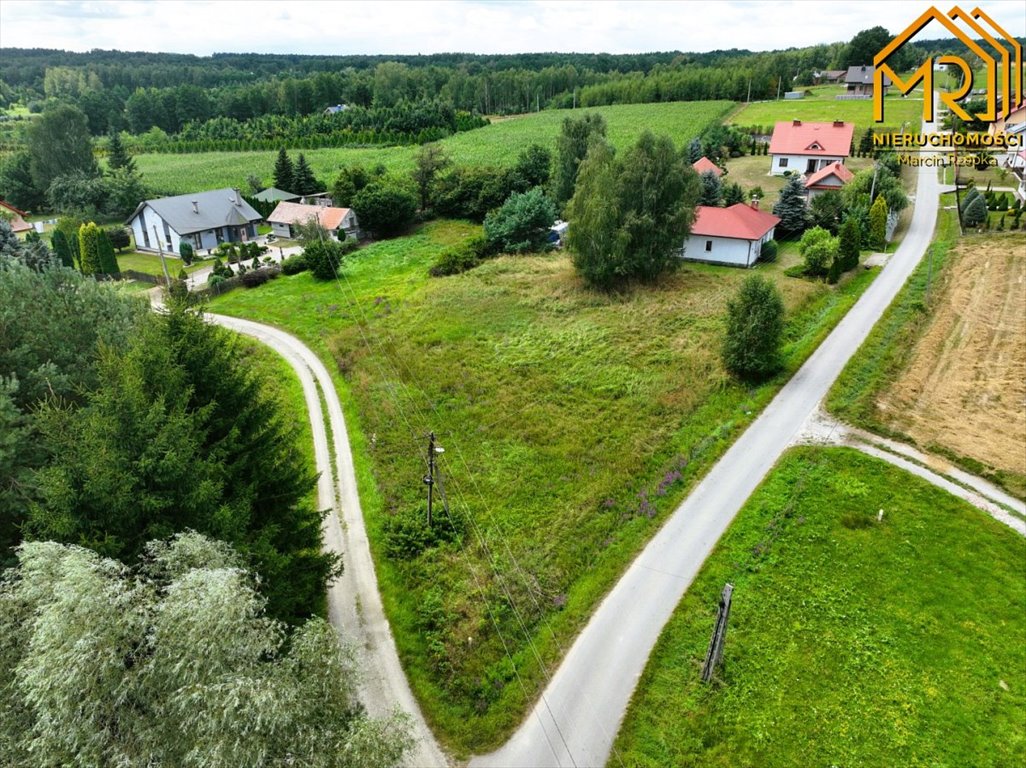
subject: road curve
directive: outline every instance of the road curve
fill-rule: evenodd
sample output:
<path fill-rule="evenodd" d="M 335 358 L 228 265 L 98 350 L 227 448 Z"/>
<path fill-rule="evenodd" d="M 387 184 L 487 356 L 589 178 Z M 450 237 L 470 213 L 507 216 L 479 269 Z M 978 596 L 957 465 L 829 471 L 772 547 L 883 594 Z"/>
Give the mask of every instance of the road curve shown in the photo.
<path fill-rule="evenodd" d="M 507 744 L 491 754 L 472 759 L 471 768 L 498 767 L 544 768 L 619 765 L 612 745 L 634 689 L 662 629 L 709 554 L 741 508 L 804 425 L 848 361 L 909 277 L 930 243 L 935 226 L 940 188 L 936 168 L 920 167 L 918 175 L 917 199 L 910 227 L 898 249 L 869 288 L 827 338 L 665 523 L 605 598 L 575 642 L 531 712 Z"/>
<path fill-rule="evenodd" d="M 355 641 L 361 678 L 359 695 L 370 716 L 384 717 L 398 708 L 410 715 L 416 744 L 406 761 L 410 767 L 445 766 L 449 763 L 426 723 L 401 668 L 394 641 L 381 602 L 358 495 L 354 467 L 342 409 L 332 379 L 320 359 L 296 338 L 278 329 L 251 321 L 220 315 L 204 314 L 209 322 L 255 338 L 278 352 L 296 372 L 301 382 L 313 432 L 316 465 L 319 473 L 318 496 L 320 508 L 331 510 L 322 526 L 325 549 L 343 555 L 344 575 L 329 587 L 328 601 L 330 622 L 342 635 Z M 321 398 L 321 392 L 326 405 L 335 457 L 333 467 Z M 340 508 L 342 515 L 341 523 L 337 512 Z"/>

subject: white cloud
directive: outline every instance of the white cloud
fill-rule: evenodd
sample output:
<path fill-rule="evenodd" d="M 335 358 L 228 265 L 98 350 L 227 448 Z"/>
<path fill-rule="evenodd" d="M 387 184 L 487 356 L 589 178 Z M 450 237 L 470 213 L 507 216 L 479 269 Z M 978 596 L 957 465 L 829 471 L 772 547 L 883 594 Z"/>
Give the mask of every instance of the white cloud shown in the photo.
<path fill-rule="evenodd" d="M 712 0 L 676 2 L 585 2 L 581 0 L 463 1 L 330 2 L 323 0 L 266 1 L 167 0 L 96 2 L 38 2 L 34 0 L 5 0 L 0 3 L 0 46 L 60 48 L 81 51 L 95 48 L 181 52 L 207 55 L 213 52 L 264 52 L 342 54 L 465 52 L 496 53 L 563 51 L 624 53 L 671 50 L 698 51 L 733 48 L 766 50 L 848 40 L 859 30 L 880 24 L 897 33 L 929 6 L 916 0 L 890 0 L 886 2 L 716 2 Z M 979 5 L 1014 35 L 1026 36 L 1026 5 L 1017 1 L 992 0 Z M 931 37 L 948 36 L 935 25 L 922 33 Z"/>

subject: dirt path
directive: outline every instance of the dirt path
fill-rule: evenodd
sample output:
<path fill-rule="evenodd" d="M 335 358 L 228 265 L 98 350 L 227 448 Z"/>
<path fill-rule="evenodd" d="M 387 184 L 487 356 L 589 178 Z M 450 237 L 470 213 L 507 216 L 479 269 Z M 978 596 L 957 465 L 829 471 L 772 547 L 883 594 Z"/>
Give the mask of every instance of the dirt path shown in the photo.
<path fill-rule="evenodd" d="M 382 606 L 357 491 L 355 472 L 342 410 L 333 382 L 320 359 L 296 338 L 276 328 L 241 319 L 207 314 L 208 321 L 254 338 L 269 346 L 285 358 L 300 378 L 313 432 L 316 464 L 319 474 L 318 495 L 320 507 L 331 510 L 322 527 L 325 549 L 343 555 L 344 576 L 330 586 L 328 595 L 329 619 L 341 636 L 354 642 L 361 676 L 359 696 L 369 715 L 379 717 L 387 716 L 397 708 L 410 715 L 416 746 L 406 760 L 410 767 L 445 766 L 449 763 L 425 721 L 401 667 L 393 637 Z M 331 431 L 330 447 L 322 406 L 322 394 Z"/>
<path fill-rule="evenodd" d="M 897 466 L 966 501 L 1026 537 L 1026 503 L 1009 495 L 986 480 L 965 472 L 938 457 L 926 454 L 911 446 L 838 422 L 820 410 L 815 413 L 796 437 L 794 444 L 848 446 Z"/>
<path fill-rule="evenodd" d="M 939 445 L 993 467 L 1026 476 L 1026 276 L 1026 240 L 1018 234 L 964 240 L 949 268 L 934 315 L 917 344 L 905 372 L 878 399 L 879 418 L 890 428 L 913 438 L 918 445 Z"/>

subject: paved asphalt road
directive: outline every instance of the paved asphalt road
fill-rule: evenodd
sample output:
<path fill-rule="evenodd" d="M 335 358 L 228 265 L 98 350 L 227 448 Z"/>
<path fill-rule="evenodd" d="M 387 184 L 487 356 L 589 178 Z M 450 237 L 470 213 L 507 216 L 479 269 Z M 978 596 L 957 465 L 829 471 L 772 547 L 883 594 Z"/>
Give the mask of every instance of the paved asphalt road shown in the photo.
<path fill-rule="evenodd" d="M 353 463 L 343 414 L 335 388 L 327 370 L 317 356 L 297 339 L 283 331 L 261 324 L 231 317 L 207 314 L 208 321 L 257 339 L 281 354 L 300 377 L 313 431 L 316 465 L 319 473 L 318 496 L 320 508 L 332 510 L 322 523 L 325 549 L 343 554 L 344 575 L 329 588 L 329 620 L 342 636 L 355 645 L 361 678 L 359 697 L 370 715 L 378 717 L 388 716 L 395 707 L 409 714 L 417 745 L 406 761 L 409 766 L 444 766 L 448 763 L 429 729 L 411 692 L 400 664 L 393 638 L 382 608 L 359 500 Z M 318 387 L 324 395 L 336 461 L 331 463 L 328 438 Z M 340 524 L 338 509 L 343 514 Z"/>
<path fill-rule="evenodd" d="M 470 767 L 501 766 L 532 768 L 620 765 L 611 748 L 634 689 L 652 649 L 668 619 L 708 555 L 740 509 L 792 441 L 927 250 L 935 226 L 940 188 L 936 168 L 919 168 L 916 208 L 904 240 L 877 278 L 844 319 L 675 512 L 612 589 L 575 642 L 528 717 L 507 744 L 490 755 L 473 758 Z"/>

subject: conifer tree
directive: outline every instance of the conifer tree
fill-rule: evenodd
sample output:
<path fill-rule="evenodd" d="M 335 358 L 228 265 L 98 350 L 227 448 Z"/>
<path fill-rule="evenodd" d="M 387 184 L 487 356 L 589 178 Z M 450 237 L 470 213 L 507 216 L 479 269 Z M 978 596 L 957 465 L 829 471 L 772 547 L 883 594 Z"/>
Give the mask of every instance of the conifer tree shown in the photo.
<path fill-rule="evenodd" d="M 780 342 L 783 328 L 784 306 L 779 291 L 771 281 L 754 273 L 745 279 L 735 297 L 728 301 L 727 325 L 722 354 L 724 365 L 734 375 L 747 381 L 759 381 L 775 373 L 781 366 Z"/>
<path fill-rule="evenodd" d="M 119 265 L 116 258 L 114 248 L 106 231 L 100 228 L 99 233 L 99 250 L 101 273 L 109 275 L 116 275 L 120 273 Z"/>
<path fill-rule="evenodd" d="M 103 272 L 101 254 L 100 228 L 93 222 L 80 225 L 78 237 L 79 241 L 79 253 L 80 271 L 86 275 L 93 275 Z"/>
<path fill-rule="evenodd" d="M 68 267 L 74 267 L 74 262 L 72 254 L 72 250 L 66 235 L 62 230 L 57 229 L 52 232 L 51 239 L 51 243 L 54 253 L 59 259 L 62 265 Z"/>
<path fill-rule="evenodd" d="M 780 193 L 779 198 L 773 208 L 773 214 L 782 219 L 778 226 L 781 234 L 791 236 L 801 234 L 808 226 L 808 211 L 806 205 L 805 191 L 801 176 L 793 173 L 788 179 Z"/>
<path fill-rule="evenodd" d="M 852 217 L 845 220 L 841 227 L 839 234 L 839 258 L 842 271 L 847 271 L 856 267 L 859 263 L 861 244 L 861 233 L 858 220 Z"/>
<path fill-rule="evenodd" d="M 285 149 L 281 148 L 279 152 L 275 163 L 273 175 L 274 181 L 274 186 L 278 189 L 299 194 L 298 191 L 293 189 L 294 183 L 294 169 L 293 164 Z"/>
<path fill-rule="evenodd" d="M 293 172 L 292 187 L 290 191 L 299 195 L 307 195 L 323 191 L 309 166 L 303 153 L 300 153 L 294 167 Z"/>
<path fill-rule="evenodd" d="M 137 170 L 134 160 L 125 148 L 118 131 L 111 131 L 109 136 L 108 165 L 111 170 L 122 169 L 133 175 Z"/>
<path fill-rule="evenodd" d="M 874 247 L 883 248 L 886 244 L 886 230 L 888 214 L 888 208 L 887 203 L 882 195 L 877 197 L 869 211 L 870 236 L 870 240 Z"/>

